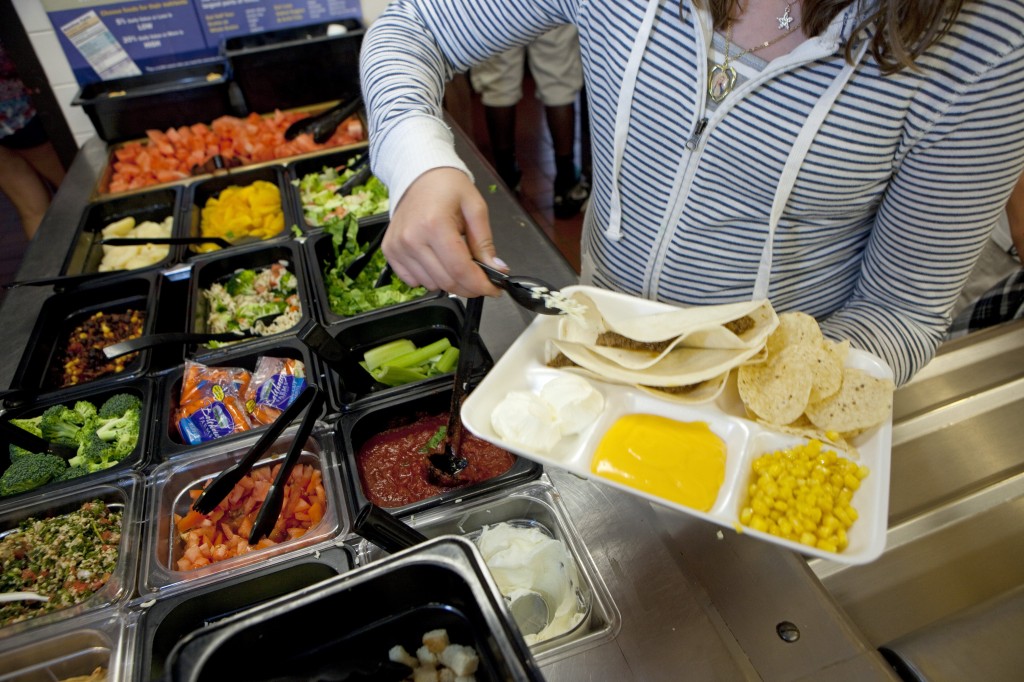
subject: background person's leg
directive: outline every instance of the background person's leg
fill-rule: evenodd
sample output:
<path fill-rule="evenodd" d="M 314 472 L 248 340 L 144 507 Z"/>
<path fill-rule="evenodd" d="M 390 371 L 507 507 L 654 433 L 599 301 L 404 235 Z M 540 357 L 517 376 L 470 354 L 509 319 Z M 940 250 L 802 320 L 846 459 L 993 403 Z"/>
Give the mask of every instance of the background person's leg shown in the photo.
<path fill-rule="evenodd" d="M 588 188 L 580 183 L 575 161 L 576 117 L 575 103 L 583 86 L 582 70 L 577 33 L 574 26 L 567 25 L 553 29 L 526 47 L 531 69 L 537 87 L 537 95 L 544 105 L 555 157 L 554 210 L 556 218 L 567 218 L 577 214 L 589 194 Z"/>
<path fill-rule="evenodd" d="M 25 233 L 29 240 L 33 237 L 50 205 L 51 197 L 50 190 L 28 162 L 17 153 L 0 145 L 0 189 L 10 200 L 17 211 Z"/>
<path fill-rule="evenodd" d="M 470 71 L 470 80 L 474 90 L 480 94 L 485 110 L 485 116 L 495 168 L 500 176 L 511 189 L 518 191 L 521 174 L 516 157 L 516 107 L 522 96 L 522 86 L 525 52 L 523 48 L 513 48 L 473 67 Z"/>

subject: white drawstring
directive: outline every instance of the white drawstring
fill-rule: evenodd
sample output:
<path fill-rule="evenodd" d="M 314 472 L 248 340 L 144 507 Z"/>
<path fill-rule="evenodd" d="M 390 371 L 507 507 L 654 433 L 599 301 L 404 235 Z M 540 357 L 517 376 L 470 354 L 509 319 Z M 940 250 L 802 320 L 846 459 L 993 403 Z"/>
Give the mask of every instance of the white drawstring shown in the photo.
<path fill-rule="evenodd" d="M 767 299 L 773 258 L 773 245 L 775 232 L 784 209 L 795 185 L 798 173 L 814 138 L 822 125 L 826 116 L 863 57 L 869 42 L 864 39 L 852 63 L 847 63 L 842 72 L 818 101 L 808 116 L 796 139 L 785 164 L 777 189 L 770 216 L 768 234 L 761 255 L 757 276 L 754 287 L 752 300 Z"/>
<path fill-rule="evenodd" d="M 644 55 L 660 0 L 650 0 L 624 71 L 622 85 L 617 102 L 613 140 L 613 163 L 611 171 L 611 189 L 608 224 L 605 230 L 607 236 L 617 241 L 621 236 L 621 219 L 622 215 L 621 198 L 619 190 L 619 178 L 629 125 L 630 112 L 641 60 Z"/>

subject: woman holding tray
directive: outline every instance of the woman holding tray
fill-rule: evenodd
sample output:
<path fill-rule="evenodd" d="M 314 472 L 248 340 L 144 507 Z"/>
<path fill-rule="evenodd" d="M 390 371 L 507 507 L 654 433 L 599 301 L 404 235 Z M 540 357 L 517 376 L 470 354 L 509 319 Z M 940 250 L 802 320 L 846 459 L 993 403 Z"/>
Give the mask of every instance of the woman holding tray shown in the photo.
<path fill-rule="evenodd" d="M 369 30 L 363 48 L 361 80 L 368 108 L 373 171 L 390 186 L 393 218 L 382 248 L 404 281 L 465 296 L 498 293 L 470 258 L 497 265 L 485 203 L 453 149 L 452 136 L 440 116 L 444 82 L 485 58 L 567 22 L 577 25 L 590 104 L 594 179 L 582 244 L 582 282 L 650 298 L 686 304 L 713 304 L 768 297 L 779 311 L 800 310 L 818 317 L 824 332 L 884 358 L 901 385 L 932 357 L 949 324 L 951 309 L 1024 164 L 1024 0 L 395 0 Z"/>

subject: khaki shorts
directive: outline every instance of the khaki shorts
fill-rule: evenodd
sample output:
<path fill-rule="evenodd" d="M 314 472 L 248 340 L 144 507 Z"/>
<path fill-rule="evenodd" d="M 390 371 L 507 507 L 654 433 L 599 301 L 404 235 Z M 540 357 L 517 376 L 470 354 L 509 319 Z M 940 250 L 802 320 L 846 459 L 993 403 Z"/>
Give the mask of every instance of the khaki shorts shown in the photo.
<path fill-rule="evenodd" d="M 522 83 L 524 71 L 524 58 L 528 58 L 531 73 L 536 84 L 536 96 L 546 106 L 563 106 L 574 102 L 583 84 L 582 70 L 576 26 L 563 25 L 549 31 L 525 47 L 513 48 L 473 67 L 470 71 L 470 80 L 475 91 L 481 95 L 482 103 L 486 106 L 504 107 L 517 105 L 522 96 Z"/>

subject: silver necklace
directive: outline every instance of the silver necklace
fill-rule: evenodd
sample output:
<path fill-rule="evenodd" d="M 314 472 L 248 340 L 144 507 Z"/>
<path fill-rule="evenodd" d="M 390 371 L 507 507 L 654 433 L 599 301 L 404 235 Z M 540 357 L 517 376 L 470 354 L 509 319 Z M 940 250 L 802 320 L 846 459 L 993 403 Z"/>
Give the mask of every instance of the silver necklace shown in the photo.
<path fill-rule="evenodd" d="M 791 13 L 791 9 L 796 0 L 793 2 L 788 3 L 782 16 L 776 17 L 778 24 L 778 29 L 780 30 L 789 31 L 794 18 Z"/>

